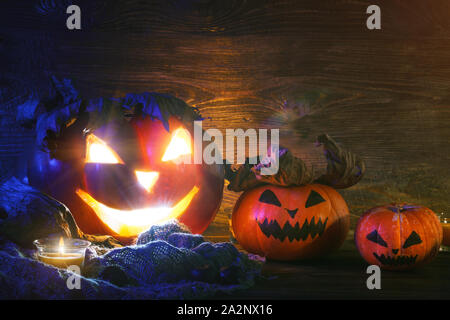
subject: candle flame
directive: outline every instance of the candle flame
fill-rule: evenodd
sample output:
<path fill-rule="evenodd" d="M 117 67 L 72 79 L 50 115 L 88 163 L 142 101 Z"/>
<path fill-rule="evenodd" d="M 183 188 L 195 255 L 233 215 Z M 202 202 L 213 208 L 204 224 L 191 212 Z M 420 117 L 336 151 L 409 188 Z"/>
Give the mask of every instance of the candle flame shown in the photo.
<path fill-rule="evenodd" d="M 64 241 L 62 236 L 59 241 L 59 252 L 60 254 L 64 254 Z"/>

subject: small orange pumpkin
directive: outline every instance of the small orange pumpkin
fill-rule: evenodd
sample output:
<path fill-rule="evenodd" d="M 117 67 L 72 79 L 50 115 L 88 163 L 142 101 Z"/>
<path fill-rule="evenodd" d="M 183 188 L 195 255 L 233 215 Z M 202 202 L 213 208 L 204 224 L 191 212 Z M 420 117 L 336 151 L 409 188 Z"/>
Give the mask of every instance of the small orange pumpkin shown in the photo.
<path fill-rule="evenodd" d="M 355 239 L 356 245 L 362 257 L 370 264 L 375 264 L 384 269 L 395 270 L 399 270 L 410 269 L 428 262 L 432 260 L 437 254 L 442 241 L 443 233 L 439 220 L 435 213 L 431 210 L 425 207 L 417 205 L 399 204 L 391 204 L 391 205 L 375 207 L 369 210 L 362 215 L 359 220 L 355 232 Z"/>
<path fill-rule="evenodd" d="M 345 202 L 336 190 L 328 186 L 313 184 L 313 185 L 290 187 L 282 187 L 271 185 L 267 185 L 248 190 L 241 195 L 234 208 L 232 218 L 232 227 L 236 238 L 242 247 L 249 252 L 258 254 L 274 260 L 291 260 L 312 258 L 327 254 L 340 247 L 349 231 L 349 211 Z"/>

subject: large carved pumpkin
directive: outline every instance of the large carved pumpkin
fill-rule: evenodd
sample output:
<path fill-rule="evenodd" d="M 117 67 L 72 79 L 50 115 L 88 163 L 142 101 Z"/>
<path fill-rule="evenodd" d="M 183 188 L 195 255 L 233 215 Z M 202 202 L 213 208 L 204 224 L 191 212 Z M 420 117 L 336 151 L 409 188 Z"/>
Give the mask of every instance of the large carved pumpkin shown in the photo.
<path fill-rule="evenodd" d="M 355 232 L 355 237 L 356 245 L 362 257 L 370 264 L 375 264 L 385 269 L 396 270 L 410 269 L 428 262 L 434 258 L 438 252 L 443 236 L 442 228 L 438 218 L 433 211 L 425 207 L 417 205 L 399 204 L 393 204 L 385 206 L 380 206 L 369 210 L 362 215 L 359 220 Z"/>
<path fill-rule="evenodd" d="M 241 246 L 248 251 L 277 260 L 289 260 L 313 258 L 327 254 L 340 247 L 349 231 L 349 212 L 346 203 L 336 190 L 327 186 L 314 184 L 305 186 L 289 187 L 280 187 L 272 185 L 267 185 L 248 190 L 242 194 L 234 208 L 232 218 L 232 227 L 236 238 Z"/>
<path fill-rule="evenodd" d="M 193 155 L 193 123 L 184 122 L 172 114 L 165 125 L 159 119 L 148 116 L 133 116 L 131 120 L 120 116 L 113 117 L 90 131 L 89 111 L 78 117 L 76 121 L 64 130 L 64 136 L 56 139 L 57 148 L 53 153 L 44 151 L 37 147 L 29 167 L 28 177 L 31 184 L 62 202 L 71 210 L 78 225 L 84 232 L 92 234 L 110 234 L 127 243 L 154 224 L 177 218 L 195 233 L 202 233 L 214 217 L 220 205 L 223 191 L 223 165 L 191 164 L 180 163 L 182 157 Z"/>

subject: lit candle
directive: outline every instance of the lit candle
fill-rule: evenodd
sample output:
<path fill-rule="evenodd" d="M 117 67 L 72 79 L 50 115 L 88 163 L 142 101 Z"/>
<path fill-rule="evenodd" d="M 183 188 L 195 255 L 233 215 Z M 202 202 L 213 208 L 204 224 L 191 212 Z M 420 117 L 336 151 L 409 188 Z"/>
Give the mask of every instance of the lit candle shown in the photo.
<path fill-rule="evenodd" d="M 38 249 L 38 258 L 41 262 L 60 268 L 67 268 L 68 266 L 75 265 L 81 268 L 83 266 L 86 248 L 90 245 L 89 241 L 74 239 L 66 239 L 66 241 L 61 237 L 57 245 L 55 239 L 41 239 L 34 242 Z"/>

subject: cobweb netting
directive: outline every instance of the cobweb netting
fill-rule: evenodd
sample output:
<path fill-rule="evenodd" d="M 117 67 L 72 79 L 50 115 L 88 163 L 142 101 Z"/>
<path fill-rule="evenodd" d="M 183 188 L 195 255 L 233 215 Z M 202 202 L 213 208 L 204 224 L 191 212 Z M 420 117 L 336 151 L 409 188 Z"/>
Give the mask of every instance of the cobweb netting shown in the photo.
<path fill-rule="evenodd" d="M 31 252 L 23 249 L 8 241 L 0 241 L 0 298 L 5 299 L 31 298 L 42 299 L 192 299 L 209 297 L 219 292 L 229 292 L 250 287 L 259 274 L 261 265 L 236 249 L 231 243 L 213 243 L 205 241 L 201 235 L 191 234 L 188 229 L 174 220 L 166 224 L 153 227 L 139 236 L 136 245 L 113 249 L 99 256 L 100 248 L 88 248 L 83 274 L 80 278 L 81 289 L 67 289 L 67 278 L 77 276 L 65 270 L 52 267 L 30 258 Z"/>

